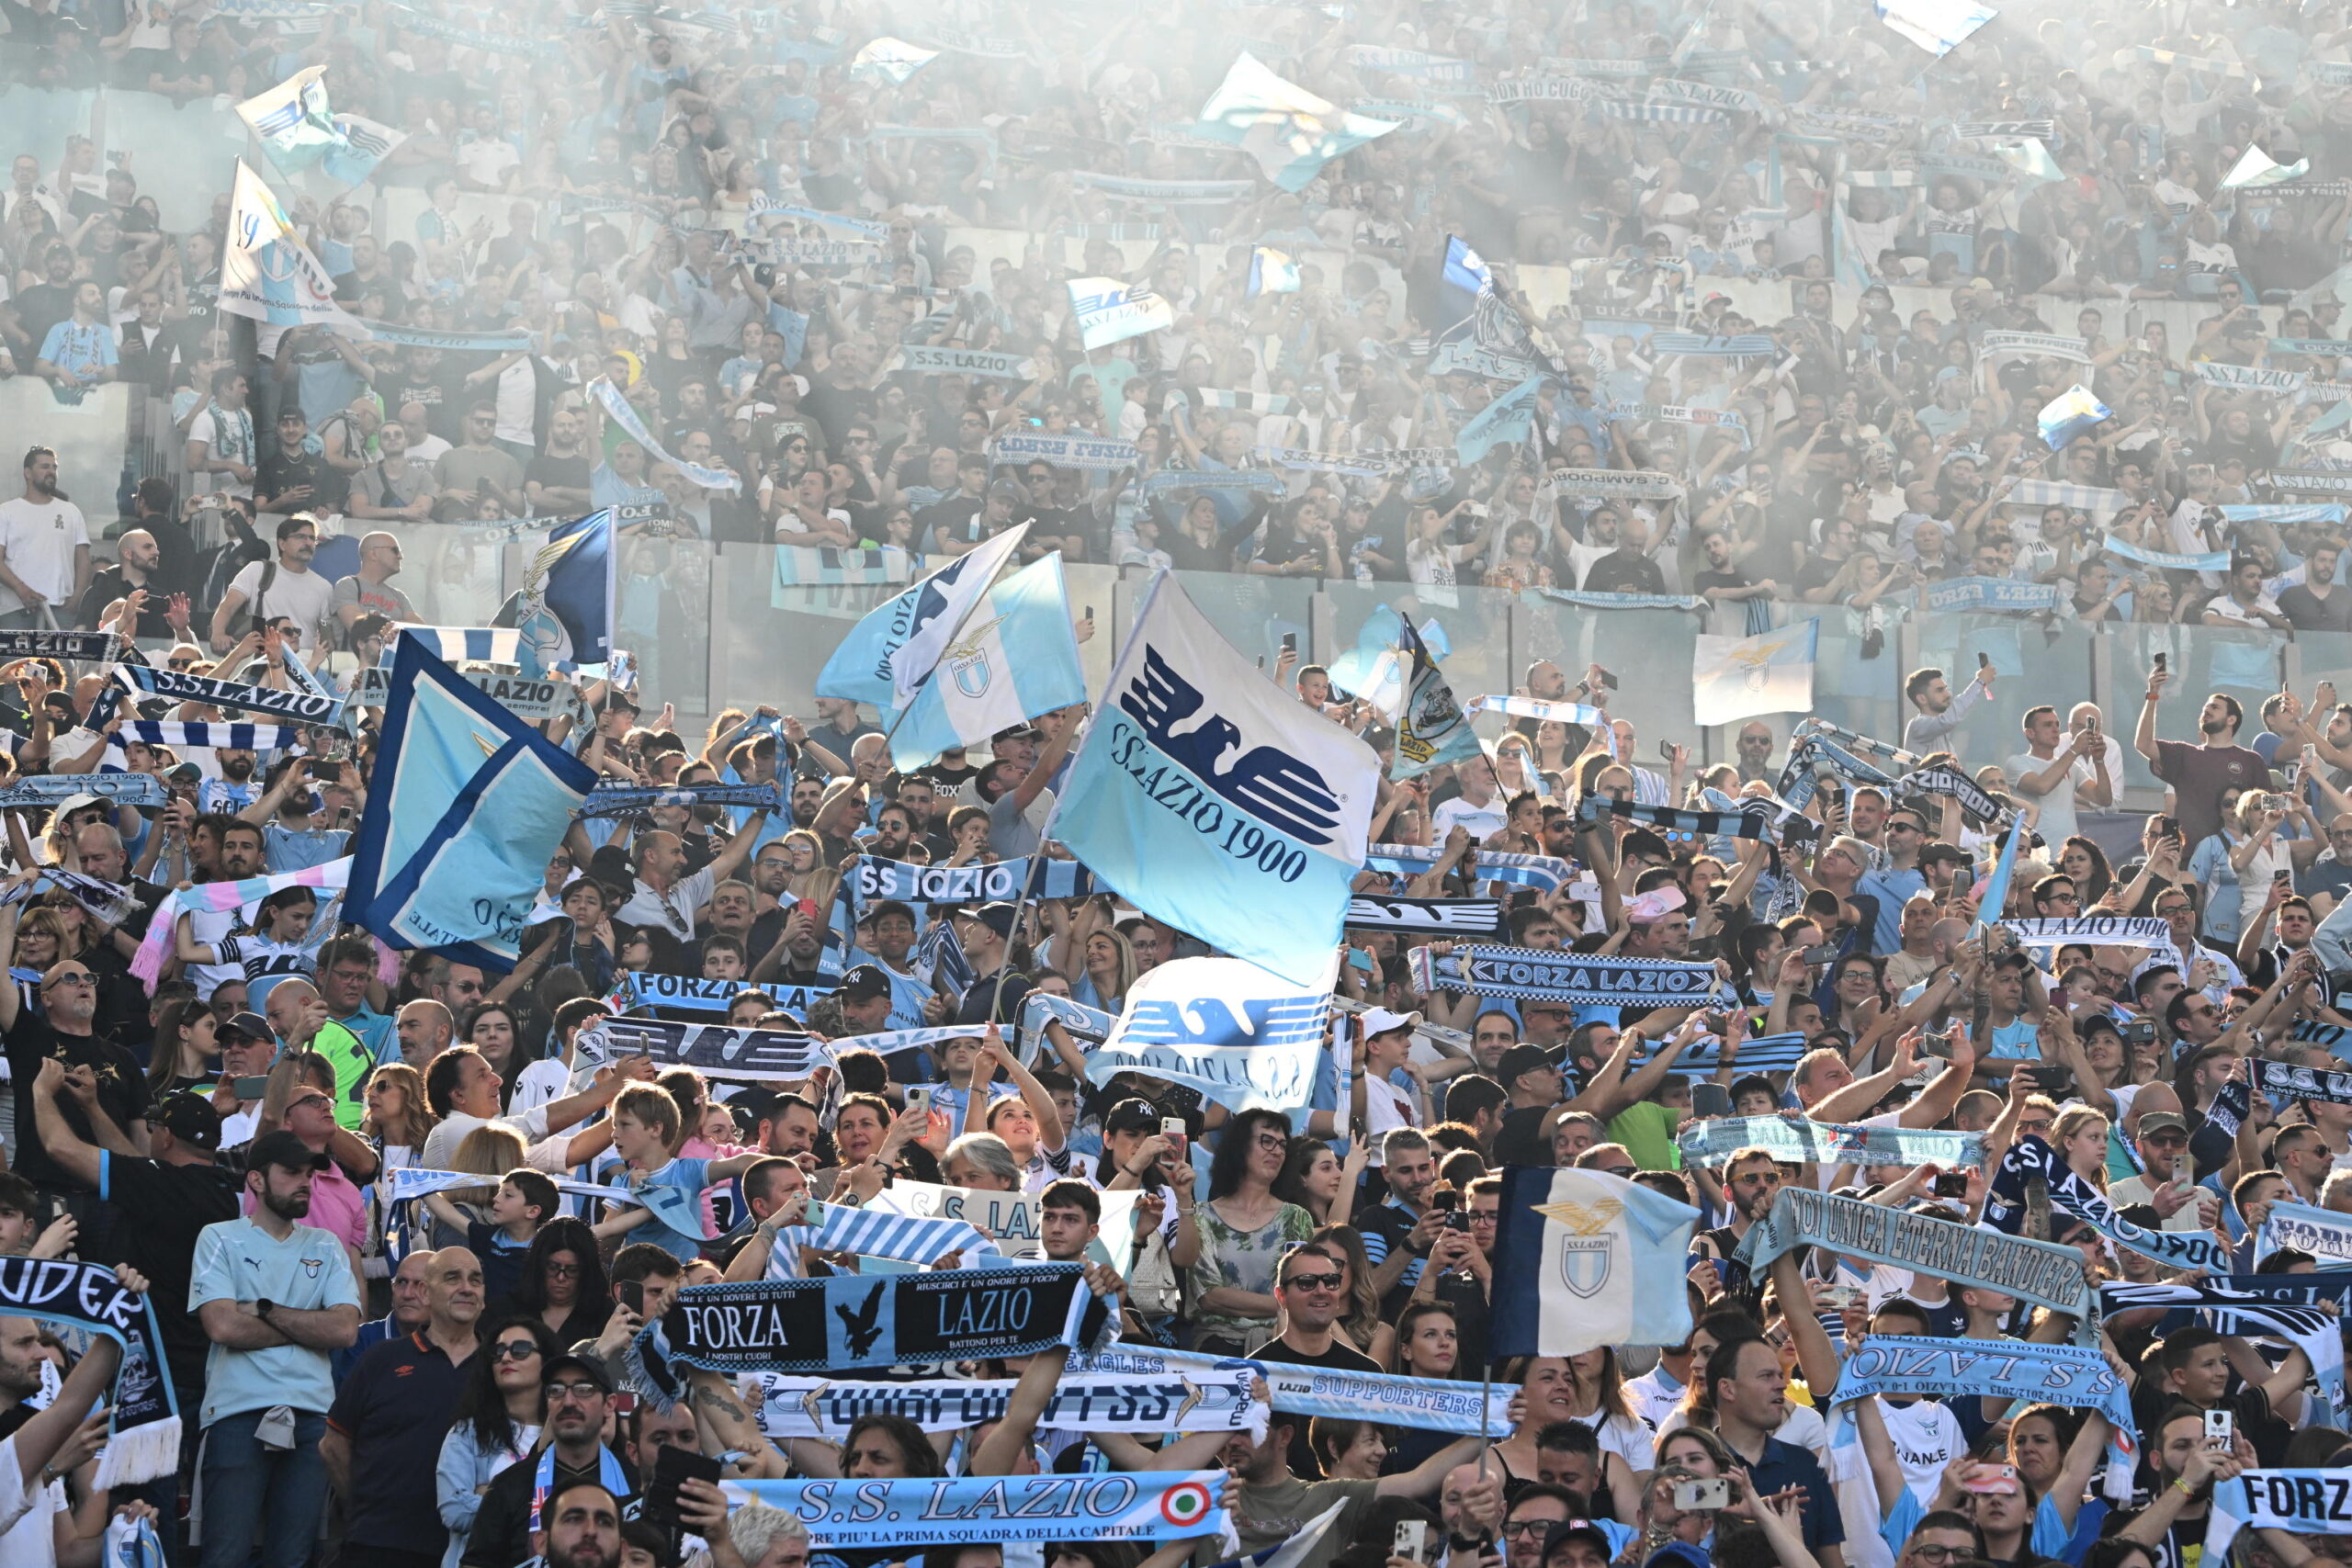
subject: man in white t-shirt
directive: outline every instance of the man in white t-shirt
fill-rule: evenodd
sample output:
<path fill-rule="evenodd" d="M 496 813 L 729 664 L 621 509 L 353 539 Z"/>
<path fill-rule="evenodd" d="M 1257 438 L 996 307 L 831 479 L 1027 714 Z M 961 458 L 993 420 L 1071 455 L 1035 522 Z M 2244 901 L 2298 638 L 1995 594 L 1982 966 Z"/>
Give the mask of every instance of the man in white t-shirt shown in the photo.
<path fill-rule="evenodd" d="M 2077 798 L 2102 808 L 2113 802 L 2113 782 L 2107 773 L 2107 758 L 2095 732 L 2085 728 L 2067 738 L 2054 707 L 2043 704 L 2029 710 L 2021 723 L 2029 749 L 2006 760 L 2005 767 L 2021 795 L 2039 805 L 2035 829 L 2046 843 L 2056 847 L 2076 833 Z M 2081 769 L 2087 761 L 2092 774 L 2088 784 L 2081 783 Z"/>
<path fill-rule="evenodd" d="M 112 1338 L 94 1336 L 89 1348 L 64 1377 L 55 1397 L 16 1427 L 0 1447 L 0 1562 L 56 1563 L 60 1546 L 74 1538 L 73 1519 L 62 1476 L 89 1460 L 106 1440 L 106 1415 L 91 1416 L 106 1400 L 120 1361 L 121 1347 Z M 39 1393 L 45 1356 L 35 1319 L 0 1315 L 0 1411 L 11 1413 Z M 134 1269 L 118 1268 L 120 1282 L 142 1293 L 147 1282 Z"/>
<path fill-rule="evenodd" d="M 308 638 L 319 639 L 334 623 L 334 583 L 309 569 L 318 547 L 318 525 L 309 514 L 297 513 L 281 519 L 277 528 L 277 556 L 274 561 L 248 563 L 232 581 L 212 617 L 211 638 L 214 651 L 226 654 L 245 625 L 247 615 L 289 617 Z"/>
<path fill-rule="evenodd" d="M 21 498 L 0 504 L 0 629 L 22 629 L 39 626 L 46 611 L 78 604 L 91 579 L 90 541 L 82 511 L 57 491 L 58 462 L 53 449 L 36 445 L 23 459 L 24 489 Z M 70 610 L 62 624 L 73 622 Z"/>
<path fill-rule="evenodd" d="M 1442 844 L 1455 826 L 1463 827 L 1476 843 L 1505 829 L 1507 820 L 1491 762 L 1482 755 L 1464 760 L 1456 766 L 1456 778 L 1461 793 L 1436 807 L 1432 815 L 1434 841 Z"/>
<path fill-rule="evenodd" d="M 683 874 L 686 859 L 677 835 L 662 829 L 642 833 L 636 842 L 634 891 L 614 918 L 635 926 L 659 926 L 680 943 L 693 940 L 696 910 L 708 901 L 717 884 L 731 877 L 759 839 L 768 814 L 764 807 L 755 810 L 742 828 L 729 839 L 708 866 L 690 875 Z M 575 843 L 574 852 L 578 863 L 586 863 L 591 851 Z"/>

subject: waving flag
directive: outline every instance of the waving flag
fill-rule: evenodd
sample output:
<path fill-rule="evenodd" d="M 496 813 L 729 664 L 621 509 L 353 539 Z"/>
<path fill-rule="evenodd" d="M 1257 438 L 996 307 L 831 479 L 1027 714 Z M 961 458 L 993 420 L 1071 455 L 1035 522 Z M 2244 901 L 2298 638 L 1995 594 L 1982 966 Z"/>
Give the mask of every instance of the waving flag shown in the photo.
<path fill-rule="evenodd" d="M 851 63 L 850 73 L 853 79 L 876 84 L 902 85 L 941 52 L 894 38 L 885 37 L 873 39 L 861 49 Z"/>
<path fill-rule="evenodd" d="M 1488 1351 L 1496 1359 L 1525 1355 L 1570 1356 L 1606 1345 L 1678 1345 L 1687 1340 L 1693 1327 L 1680 1280 L 1699 1211 L 1635 1182 L 1593 1170 L 1513 1168 L 1505 1168 L 1493 1258 L 1496 1278 L 1513 1280 L 1516 1288 L 1497 1294 Z"/>
<path fill-rule="evenodd" d="M 608 508 L 559 526 L 535 554 L 512 610 L 526 661 L 526 672 L 552 668 L 556 663 L 599 664 L 610 660 L 615 587 L 614 519 Z"/>
<path fill-rule="evenodd" d="M 2309 173 L 2309 159 L 2300 159 L 2292 165 L 2279 165 L 2257 146 L 2250 145 L 2221 184 L 2222 188 L 2229 189 L 2288 183 L 2302 177 Z"/>
<path fill-rule="evenodd" d="M 835 649 L 819 674 L 814 689 L 817 695 L 861 701 L 886 708 L 901 706 L 927 680 L 1003 565 L 1013 558 L 1025 536 L 1025 523 L 980 544 L 867 614 Z"/>
<path fill-rule="evenodd" d="M 547 863 L 596 781 L 594 772 L 511 714 L 413 639 L 401 638 L 396 649 L 375 778 L 355 844 L 346 902 L 347 916 L 395 949 L 435 948 L 464 962 L 504 971 L 514 967 L 522 926 L 544 884 Z"/>
<path fill-rule="evenodd" d="M 2052 451 L 2061 450 L 2075 438 L 2112 416 L 2111 412 L 2086 388 L 2078 384 L 2049 402 L 2038 415 L 2038 428 L 2041 438 Z"/>
<path fill-rule="evenodd" d="M 218 310 L 277 326 L 322 325 L 359 340 L 370 336 L 365 326 L 334 301 L 332 277 L 296 233 L 288 218 L 265 183 L 241 159 L 237 165 L 221 269 Z"/>
<path fill-rule="evenodd" d="M 408 134 L 352 115 L 336 116 L 330 109 L 323 79 L 324 65 L 308 67 L 279 85 L 236 105 L 236 111 L 256 136 L 274 165 L 291 175 L 314 167 L 345 187 L 366 181 L 385 154 L 406 140 Z"/>
<path fill-rule="evenodd" d="M 1172 307 L 1143 284 L 1129 284 L 1114 278 L 1090 277 L 1070 280 L 1068 285 L 1072 309 L 1079 324 L 1082 347 L 1091 351 L 1173 325 Z"/>
<path fill-rule="evenodd" d="M 1480 754 L 1481 747 L 1466 715 L 1456 701 L 1430 650 L 1408 619 L 1402 622 L 1401 653 L 1409 660 L 1408 690 L 1396 728 L 1396 751 L 1388 774 L 1393 779 L 1408 779 L 1442 765 Z"/>
<path fill-rule="evenodd" d="M 993 735 L 1046 713 L 1085 701 L 1087 693 L 1067 600 L 1060 558 L 1057 552 L 1012 575 L 988 593 L 985 601 L 943 650 L 933 675 L 918 690 L 890 740 L 891 759 L 902 773 L 928 765 L 951 747 L 982 745 Z"/>
<path fill-rule="evenodd" d="M 1244 51 L 1202 109 L 1196 133 L 1212 140 L 1228 142 L 1253 155 L 1268 179 L 1285 191 L 1295 193 L 1313 181 L 1328 162 L 1398 128 L 1396 122 L 1374 119 L 1344 110 L 1282 77 Z"/>
<path fill-rule="evenodd" d="M 1233 958 L 1192 958 L 1163 964 L 1136 978 L 1107 1038 L 1088 1055 L 1087 1077 L 1099 1086 L 1123 1072 L 1139 1072 L 1191 1089 L 1233 1111 L 1264 1107 L 1304 1115 L 1314 1096 L 1318 1064 L 1326 1049 L 1331 1004 L 1329 982 L 1287 984 L 1255 964 Z"/>
<path fill-rule="evenodd" d="M 1736 638 L 1702 634 L 1697 637 L 1692 674 L 1694 721 L 1702 726 L 1726 724 L 1770 713 L 1811 711 L 1819 621 L 1811 619 L 1750 637 Z"/>
<path fill-rule="evenodd" d="M 1877 0 L 1877 15 L 1893 29 L 1910 41 L 1939 58 L 1948 53 L 1999 14 L 1995 8 L 1973 0 Z"/>
<path fill-rule="evenodd" d="M 1508 392 L 1491 401 L 1457 434 L 1456 451 L 1464 466 L 1480 462 L 1496 446 L 1517 446 L 1526 443 L 1532 434 L 1538 393 L 1543 384 L 1543 377 L 1531 377 Z"/>
<path fill-rule="evenodd" d="M 1075 760 L 1048 829 L 1106 884 L 1149 914 L 1301 985 L 1329 983 L 1352 882 L 1364 858 L 1380 761 L 1368 745 L 1283 694 L 1221 637 L 1164 570 L 1148 587 L 1101 707 Z"/>
<path fill-rule="evenodd" d="M 1284 252 L 1265 246 L 1254 246 L 1252 251 L 1244 298 L 1255 298 L 1263 293 L 1296 293 L 1302 288 L 1301 271 L 1296 261 Z"/>

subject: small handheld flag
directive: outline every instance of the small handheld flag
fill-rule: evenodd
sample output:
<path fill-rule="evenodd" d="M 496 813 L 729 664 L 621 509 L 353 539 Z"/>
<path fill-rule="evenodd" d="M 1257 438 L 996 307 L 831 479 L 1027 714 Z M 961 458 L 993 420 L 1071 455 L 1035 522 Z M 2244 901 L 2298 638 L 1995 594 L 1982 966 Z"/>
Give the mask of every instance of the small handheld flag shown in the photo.
<path fill-rule="evenodd" d="M 2052 400 L 2040 412 L 2037 423 L 2041 436 L 2052 451 L 2061 450 L 2075 438 L 2111 416 L 2111 411 L 2083 385 L 2077 385 Z"/>
<path fill-rule="evenodd" d="M 1497 1292 L 1488 1351 L 1496 1359 L 1526 1355 L 1569 1356 L 1608 1345 L 1678 1345 L 1689 1339 L 1692 1325 L 1681 1280 L 1699 1211 L 1634 1181 L 1591 1170 L 1509 1167 L 1504 1172 L 1498 1230 L 1493 1254 L 1495 1278 L 1513 1280 L 1514 1289 Z"/>

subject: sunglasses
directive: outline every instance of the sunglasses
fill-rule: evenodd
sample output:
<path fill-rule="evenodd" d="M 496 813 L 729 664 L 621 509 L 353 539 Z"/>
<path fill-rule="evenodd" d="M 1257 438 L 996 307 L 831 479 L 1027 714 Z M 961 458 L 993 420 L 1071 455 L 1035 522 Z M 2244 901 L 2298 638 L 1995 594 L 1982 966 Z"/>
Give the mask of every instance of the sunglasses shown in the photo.
<path fill-rule="evenodd" d="M 537 1345 L 534 1342 L 526 1340 L 507 1343 L 496 1347 L 492 1352 L 492 1359 L 520 1362 L 536 1357 L 539 1352 Z"/>
<path fill-rule="evenodd" d="M 1313 1274 L 1294 1274 L 1282 1283 L 1284 1289 L 1308 1292 L 1330 1290 L 1335 1291 L 1340 1287 L 1344 1276 L 1337 1271 Z"/>
<path fill-rule="evenodd" d="M 560 1382 L 546 1384 L 544 1392 L 550 1402 L 568 1399 L 584 1403 L 591 1403 L 605 1397 L 606 1391 L 598 1384 L 582 1382 Z"/>

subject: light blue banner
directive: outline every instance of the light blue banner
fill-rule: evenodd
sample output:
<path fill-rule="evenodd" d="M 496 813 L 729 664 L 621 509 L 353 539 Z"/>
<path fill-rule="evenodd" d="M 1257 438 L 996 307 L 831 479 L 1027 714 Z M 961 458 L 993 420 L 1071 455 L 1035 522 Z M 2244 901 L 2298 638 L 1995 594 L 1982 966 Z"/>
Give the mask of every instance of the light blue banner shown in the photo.
<path fill-rule="evenodd" d="M 1122 1341 L 1094 1354 L 1074 1354 L 1068 1370 L 1071 1377 L 1115 1375 L 1144 1379 L 1173 1377 L 1215 1378 L 1240 1369 L 1253 1369 L 1268 1382 L 1273 1406 L 1286 1414 L 1375 1421 L 1382 1424 L 1467 1436 L 1506 1437 L 1511 1429 L 1502 1397 L 1484 1403 L 1477 1384 L 1218 1357 L 1202 1352 L 1170 1349 Z"/>
<path fill-rule="evenodd" d="M 876 1548 L 902 1556 L 899 1547 L 977 1540 L 1005 1544 L 1064 1541 L 1154 1541 L 1222 1533 L 1227 1525 L 1223 1498 L 1227 1477 L 1223 1472 L 1043 1475 L 953 1480 L 729 1481 L 725 1488 L 790 1514 L 807 1527 L 812 1545 L 841 1550 Z"/>

